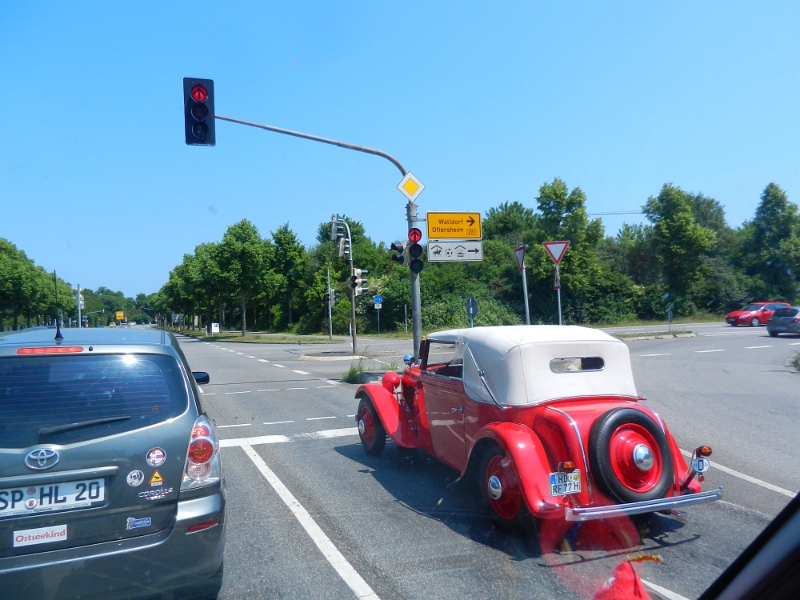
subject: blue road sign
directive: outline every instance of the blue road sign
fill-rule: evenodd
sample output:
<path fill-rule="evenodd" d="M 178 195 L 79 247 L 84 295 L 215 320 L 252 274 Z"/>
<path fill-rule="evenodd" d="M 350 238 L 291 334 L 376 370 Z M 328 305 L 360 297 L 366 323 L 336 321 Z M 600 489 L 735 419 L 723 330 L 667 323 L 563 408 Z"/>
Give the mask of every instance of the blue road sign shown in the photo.
<path fill-rule="evenodd" d="M 373 298 L 374 303 L 379 304 L 381 304 L 383 300 L 381 295 L 375 295 Z"/>

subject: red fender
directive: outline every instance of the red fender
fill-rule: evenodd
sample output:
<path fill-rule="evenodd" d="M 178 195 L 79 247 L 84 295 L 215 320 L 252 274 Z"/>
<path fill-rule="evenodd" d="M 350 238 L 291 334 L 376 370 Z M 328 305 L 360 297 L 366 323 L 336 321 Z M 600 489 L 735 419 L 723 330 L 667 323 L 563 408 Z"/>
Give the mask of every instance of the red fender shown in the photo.
<path fill-rule="evenodd" d="M 488 438 L 496 442 L 513 459 L 522 488 L 526 504 L 531 514 L 539 518 L 551 518 L 564 517 L 564 507 L 559 498 L 549 497 L 549 474 L 552 470 L 544 448 L 537 434 L 530 427 L 510 422 L 500 422 L 487 425 L 477 433 L 473 450 L 480 440 Z"/>
<path fill-rule="evenodd" d="M 398 401 L 396 394 L 380 384 L 370 383 L 359 386 L 355 398 L 365 394 L 371 400 L 380 420 L 391 440 L 398 446 L 408 448 L 415 448 L 419 446 L 418 440 L 412 429 L 412 422 L 413 416 L 407 408 Z"/>

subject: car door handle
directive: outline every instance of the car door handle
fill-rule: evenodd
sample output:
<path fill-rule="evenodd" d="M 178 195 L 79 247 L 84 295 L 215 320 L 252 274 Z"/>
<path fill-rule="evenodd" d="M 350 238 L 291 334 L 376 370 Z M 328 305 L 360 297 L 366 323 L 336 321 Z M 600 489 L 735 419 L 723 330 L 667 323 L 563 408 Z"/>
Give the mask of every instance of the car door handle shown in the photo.
<path fill-rule="evenodd" d="M 463 411 L 463 407 L 459 407 L 455 408 L 451 408 L 451 413 L 462 413 Z"/>

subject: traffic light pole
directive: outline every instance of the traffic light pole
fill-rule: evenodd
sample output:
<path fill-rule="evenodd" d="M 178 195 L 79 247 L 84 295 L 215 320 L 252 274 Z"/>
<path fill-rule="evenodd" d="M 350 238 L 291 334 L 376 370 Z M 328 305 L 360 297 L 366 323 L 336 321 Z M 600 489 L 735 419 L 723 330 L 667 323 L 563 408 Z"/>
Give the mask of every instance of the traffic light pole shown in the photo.
<path fill-rule="evenodd" d="M 327 267 L 327 287 L 328 297 L 327 308 L 329 327 L 329 339 L 332 340 L 332 310 L 331 306 L 333 299 L 331 291 L 330 278 L 330 269 L 331 268 Z"/>
<path fill-rule="evenodd" d="M 404 177 L 409 173 L 398 160 L 389 154 L 383 151 L 358 145 L 262 124 L 255 123 L 214 114 L 216 119 L 258 128 L 273 132 L 327 144 L 342 148 L 370 154 L 384 158 L 396 166 Z M 421 301 L 419 275 L 411 272 L 410 276 L 411 284 L 412 319 L 414 356 L 418 358 L 422 335 L 421 314 Z M 415 202 L 410 202 L 406 205 L 408 225 L 409 229 L 414 228 L 417 220 Z M 354 289 L 351 293 L 351 307 L 353 353 L 356 354 L 355 309 L 354 303 L 355 295 Z M 351 276 L 353 271 L 352 254 L 352 245 L 351 247 L 350 266 Z"/>

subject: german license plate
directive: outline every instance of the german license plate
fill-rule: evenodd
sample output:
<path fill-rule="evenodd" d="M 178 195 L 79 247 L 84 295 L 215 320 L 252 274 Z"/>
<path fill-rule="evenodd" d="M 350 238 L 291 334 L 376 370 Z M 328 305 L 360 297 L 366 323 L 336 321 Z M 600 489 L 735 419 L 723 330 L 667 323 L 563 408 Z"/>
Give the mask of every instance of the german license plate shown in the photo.
<path fill-rule="evenodd" d="M 549 477 L 550 496 L 562 496 L 581 492 L 581 486 L 580 471 L 577 470 L 569 473 L 559 472 L 551 473 Z"/>
<path fill-rule="evenodd" d="M 89 507 L 105 500 L 105 479 L 88 480 L 67 482 L 11 488 L 0 489 L 0 518 Z"/>

